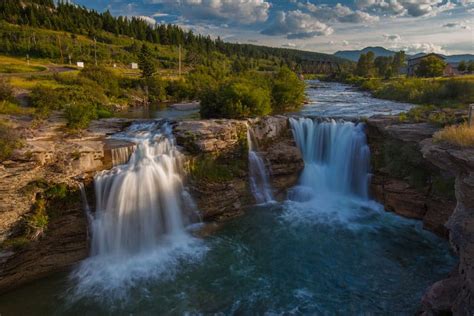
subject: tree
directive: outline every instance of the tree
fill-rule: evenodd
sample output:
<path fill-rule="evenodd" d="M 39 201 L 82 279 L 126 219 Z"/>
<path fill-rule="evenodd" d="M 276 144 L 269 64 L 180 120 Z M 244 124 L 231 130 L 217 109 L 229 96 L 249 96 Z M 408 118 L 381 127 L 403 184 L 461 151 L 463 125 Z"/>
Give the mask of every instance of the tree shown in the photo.
<path fill-rule="evenodd" d="M 464 60 L 460 62 L 457 68 L 459 71 L 463 72 L 467 70 L 467 66 L 465 61 Z"/>
<path fill-rule="evenodd" d="M 467 71 L 471 73 L 474 72 L 474 61 L 470 61 L 467 67 Z"/>
<path fill-rule="evenodd" d="M 400 74 L 400 69 L 404 66 L 405 66 L 406 59 L 406 55 L 404 51 L 399 51 L 393 56 L 392 65 L 392 70 L 393 74 L 398 75 Z"/>
<path fill-rule="evenodd" d="M 273 81 L 272 93 L 273 109 L 274 111 L 279 112 L 289 111 L 297 109 L 301 106 L 304 101 L 305 97 L 305 83 L 297 77 L 296 73 L 295 73 L 286 67 L 282 67 L 276 76 Z"/>
<path fill-rule="evenodd" d="M 152 77 L 156 70 L 151 53 L 147 45 L 143 44 L 140 51 L 139 56 L 139 68 L 141 69 L 143 78 L 148 78 Z"/>
<path fill-rule="evenodd" d="M 387 78 L 387 79 L 391 77 L 393 73 L 392 65 L 393 63 L 393 58 L 388 56 L 380 56 L 376 58 L 375 59 L 374 64 L 377 69 L 378 75 L 381 77 Z"/>
<path fill-rule="evenodd" d="M 356 73 L 358 75 L 364 77 L 370 77 L 374 76 L 375 72 L 375 67 L 374 62 L 375 54 L 371 51 L 370 51 L 365 54 L 361 54 L 357 64 Z"/>
<path fill-rule="evenodd" d="M 416 75 L 420 77 L 437 77 L 443 75 L 444 70 L 446 66 L 446 63 L 441 59 L 435 56 L 430 56 L 423 58 L 420 62 L 416 70 L 415 71 Z"/>

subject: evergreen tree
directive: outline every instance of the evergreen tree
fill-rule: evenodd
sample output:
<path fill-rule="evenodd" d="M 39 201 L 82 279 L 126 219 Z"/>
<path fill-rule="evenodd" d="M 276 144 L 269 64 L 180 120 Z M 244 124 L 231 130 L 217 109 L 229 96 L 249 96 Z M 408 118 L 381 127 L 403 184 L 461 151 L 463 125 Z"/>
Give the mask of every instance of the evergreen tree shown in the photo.
<path fill-rule="evenodd" d="M 142 77 L 144 78 L 148 78 L 152 77 L 156 70 L 156 68 L 150 51 L 147 45 L 143 44 L 140 51 L 139 56 L 139 66 L 142 72 Z"/>
<path fill-rule="evenodd" d="M 430 56 L 423 58 L 420 62 L 415 72 L 417 76 L 422 77 L 437 77 L 443 75 L 444 70 L 446 66 L 446 63 L 441 59 L 437 57 L 433 56 Z"/>

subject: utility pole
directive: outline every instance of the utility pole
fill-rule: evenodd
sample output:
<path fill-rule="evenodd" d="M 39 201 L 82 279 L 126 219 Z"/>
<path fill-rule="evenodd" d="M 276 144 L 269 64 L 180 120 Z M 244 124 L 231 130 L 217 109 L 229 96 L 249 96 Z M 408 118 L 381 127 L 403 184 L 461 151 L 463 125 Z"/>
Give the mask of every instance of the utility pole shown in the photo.
<path fill-rule="evenodd" d="M 181 78 L 182 68 L 182 59 L 181 48 L 181 44 L 179 44 L 179 68 L 178 70 L 179 74 L 179 78 Z"/>

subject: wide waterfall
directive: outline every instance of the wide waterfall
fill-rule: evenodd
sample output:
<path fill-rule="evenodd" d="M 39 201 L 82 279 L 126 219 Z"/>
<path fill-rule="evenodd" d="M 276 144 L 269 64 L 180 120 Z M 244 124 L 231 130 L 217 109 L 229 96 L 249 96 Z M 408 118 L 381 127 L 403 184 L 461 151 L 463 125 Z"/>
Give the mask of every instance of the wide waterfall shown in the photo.
<path fill-rule="evenodd" d="M 157 122 L 132 125 L 127 131 L 113 137 L 137 143 L 136 148 L 128 163 L 97 174 L 95 178 L 96 204 L 96 212 L 91 224 L 92 241 L 90 258 L 82 263 L 74 275 L 78 283 L 76 296 L 91 295 L 97 295 L 96 291 L 109 291 L 108 295 L 121 294 L 129 287 L 133 287 L 135 281 L 143 278 L 148 279 L 171 275 L 178 260 L 199 254 L 194 247 L 198 241 L 190 236 L 185 229 L 186 225 L 190 224 L 196 214 L 193 204 L 183 185 L 182 174 L 181 155 L 178 151 L 169 125 Z"/>
<path fill-rule="evenodd" d="M 258 152 L 257 143 L 254 136 L 253 132 L 250 126 L 248 126 L 247 133 L 248 150 L 249 168 L 249 175 L 250 187 L 253 195 L 257 203 L 259 204 L 272 202 L 274 200 L 271 187 L 269 180 L 269 175 L 263 160 Z"/>
<path fill-rule="evenodd" d="M 296 142 L 302 153 L 305 164 L 305 168 L 300 180 L 301 184 L 308 187 L 321 194 L 330 193 L 338 193 L 342 195 L 353 195 L 363 199 L 368 199 L 368 187 L 370 179 L 370 151 L 366 141 L 363 124 L 357 124 L 350 122 L 336 122 L 335 120 L 318 122 L 308 118 L 290 119 L 290 121 Z"/>

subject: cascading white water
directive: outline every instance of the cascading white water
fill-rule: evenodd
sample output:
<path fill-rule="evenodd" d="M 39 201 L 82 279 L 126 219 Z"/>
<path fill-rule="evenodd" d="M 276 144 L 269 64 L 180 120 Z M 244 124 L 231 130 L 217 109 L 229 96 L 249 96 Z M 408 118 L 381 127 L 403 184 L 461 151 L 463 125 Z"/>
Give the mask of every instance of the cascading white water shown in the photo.
<path fill-rule="evenodd" d="M 370 151 L 366 141 L 363 124 L 357 124 L 350 122 L 337 122 L 333 120 L 329 121 L 318 122 L 308 118 L 290 119 L 290 121 L 296 142 L 302 153 L 305 164 L 305 168 L 300 180 L 301 184 L 312 189 L 316 192 L 324 194 L 324 192 L 337 193 L 343 195 L 352 195 L 364 199 L 368 199 L 368 186 L 370 178 Z"/>
<path fill-rule="evenodd" d="M 254 137 L 252 129 L 248 125 L 247 134 L 248 148 L 249 170 L 249 178 L 251 190 L 253 195 L 255 199 L 258 204 L 268 203 L 274 200 L 271 187 L 269 180 L 269 175 L 263 160 L 259 154 Z"/>
<path fill-rule="evenodd" d="M 128 163 L 129 160 L 136 148 L 136 146 L 127 146 L 125 147 L 111 148 L 112 166 L 116 166 Z"/>
<path fill-rule="evenodd" d="M 114 138 L 135 142 L 137 146 L 128 163 L 100 173 L 95 176 L 96 212 L 91 224 L 92 241 L 90 258 L 82 263 L 72 276 L 78 281 L 74 295 L 79 298 L 88 295 L 97 295 L 105 291 L 110 296 L 124 296 L 123 292 L 134 285 L 137 280 L 161 277 L 165 274 L 170 277 L 177 260 L 188 259 L 202 253 L 202 247 L 194 247 L 200 242 L 189 235 L 184 228 L 191 223 L 195 205 L 183 186 L 181 156 L 177 149 L 169 124 L 153 123 L 133 124 L 126 132 L 114 136 Z"/>

